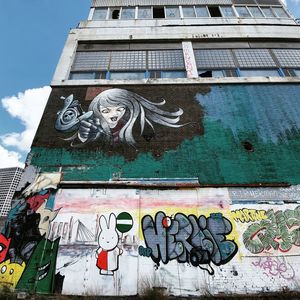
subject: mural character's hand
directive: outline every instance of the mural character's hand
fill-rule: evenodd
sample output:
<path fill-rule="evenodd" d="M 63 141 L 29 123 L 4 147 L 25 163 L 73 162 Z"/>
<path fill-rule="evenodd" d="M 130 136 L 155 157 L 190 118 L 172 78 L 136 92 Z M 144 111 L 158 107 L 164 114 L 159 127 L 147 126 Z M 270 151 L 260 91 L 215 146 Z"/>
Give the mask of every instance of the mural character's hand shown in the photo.
<path fill-rule="evenodd" d="M 100 132 L 98 126 L 97 128 L 98 122 L 100 125 L 100 122 L 96 119 L 97 120 L 90 119 L 86 119 L 88 120 L 81 120 L 80 125 L 78 131 L 78 137 L 82 142 L 86 142 L 88 140 L 93 140 L 97 138 Z"/>

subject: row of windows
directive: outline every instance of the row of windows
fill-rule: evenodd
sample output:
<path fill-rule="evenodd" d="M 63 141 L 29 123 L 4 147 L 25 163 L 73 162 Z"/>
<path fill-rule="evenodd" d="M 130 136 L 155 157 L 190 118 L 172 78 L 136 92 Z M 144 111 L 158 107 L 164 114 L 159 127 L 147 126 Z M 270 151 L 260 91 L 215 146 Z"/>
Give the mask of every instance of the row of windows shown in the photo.
<path fill-rule="evenodd" d="M 172 70 L 185 69 L 183 52 L 180 48 L 175 50 L 141 50 L 119 51 L 114 50 L 110 51 L 83 51 L 77 52 L 72 66 L 71 71 L 79 71 L 106 70 L 115 71 L 138 70 Z M 263 68 L 273 68 L 271 67 L 287 68 L 300 67 L 300 49 L 194 49 L 194 54 L 196 62 L 198 68 L 216 68 L 250 68 L 254 67 Z"/>
<path fill-rule="evenodd" d="M 288 18 L 290 17 L 284 9 L 283 7 L 273 6 L 274 7 L 268 6 L 181 6 L 149 7 L 145 6 L 133 7 L 128 6 L 126 7 L 109 7 L 95 8 L 93 15 L 93 20 L 122 19 L 122 20 L 137 19 L 150 19 L 165 18 L 169 19 L 182 18 L 193 18 L 216 17 L 221 17 L 260 18 Z"/>
<path fill-rule="evenodd" d="M 136 80 L 152 78 L 174 78 L 172 79 L 181 78 L 186 78 L 186 72 L 183 70 L 174 70 L 172 71 L 155 71 L 149 72 L 135 71 L 121 72 L 115 71 L 81 72 L 71 72 L 70 79 L 73 80 L 91 80 L 95 79 L 118 80 Z M 279 69 L 272 69 L 198 69 L 199 77 L 206 78 L 213 77 L 213 78 L 236 77 L 256 77 L 260 76 L 265 77 L 300 77 L 300 69 Z"/>

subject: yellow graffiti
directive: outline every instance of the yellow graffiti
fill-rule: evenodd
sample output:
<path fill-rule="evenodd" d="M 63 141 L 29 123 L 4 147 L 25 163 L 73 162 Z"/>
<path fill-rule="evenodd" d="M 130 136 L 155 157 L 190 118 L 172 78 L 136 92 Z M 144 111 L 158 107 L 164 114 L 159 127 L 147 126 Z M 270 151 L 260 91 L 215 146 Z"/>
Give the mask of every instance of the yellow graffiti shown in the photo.
<path fill-rule="evenodd" d="M 7 260 L 0 264 L 0 286 L 2 287 L 15 288 L 25 268 L 25 261 L 21 264 L 15 263 L 11 263 L 10 260 Z"/>
<path fill-rule="evenodd" d="M 233 218 L 236 222 L 240 222 L 244 223 L 253 222 L 259 221 L 267 219 L 266 212 L 265 210 L 261 210 L 251 209 L 244 208 L 244 209 L 235 210 L 231 212 L 231 214 Z"/>

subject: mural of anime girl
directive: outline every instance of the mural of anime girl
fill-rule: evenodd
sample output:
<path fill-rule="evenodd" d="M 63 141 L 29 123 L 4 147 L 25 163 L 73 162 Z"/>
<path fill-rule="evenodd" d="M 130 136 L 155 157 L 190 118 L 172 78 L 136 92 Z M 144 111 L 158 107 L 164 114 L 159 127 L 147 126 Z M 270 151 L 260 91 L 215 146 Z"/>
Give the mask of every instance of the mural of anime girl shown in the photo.
<path fill-rule="evenodd" d="M 99 141 L 114 145 L 118 143 L 124 143 L 133 146 L 137 143 L 133 131 L 134 128 L 139 128 L 139 133 L 135 135 L 142 136 L 145 130 L 145 126 L 150 127 L 155 135 L 155 124 L 159 124 L 163 126 L 177 128 L 187 124 L 178 124 L 183 111 L 180 107 L 176 112 L 170 112 L 162 109 L 166 102 L 164 99 L 159 103 L 152 102 L 141 96 L 133 92 L 124 89 L 114 88 L 103 91 L 97 95 L 89 105 L 88 112 L 84 112 L 81 108 L 77 100 L 73 100 L 73 94 L 64 99 L 64 108 L 58 114 L 55 126 L 56 130 L 64 132 L 77 131 L 72 137 L 65 139 L 72 141 L 71 145 L 75 147 L 81 146 L 93 141 Z"/>

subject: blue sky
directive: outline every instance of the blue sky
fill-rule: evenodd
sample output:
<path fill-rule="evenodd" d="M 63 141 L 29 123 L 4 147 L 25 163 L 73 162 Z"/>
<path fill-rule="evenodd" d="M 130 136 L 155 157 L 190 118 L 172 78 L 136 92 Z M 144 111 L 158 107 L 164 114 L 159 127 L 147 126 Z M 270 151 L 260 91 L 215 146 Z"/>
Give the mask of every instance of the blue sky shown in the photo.
<path fill-rule="evenodd" d="M 70 28 L 76 27 L 80 20 L 87 19 L 91 0 L 3 0 L 1 4 L 0 17 L 1 38 L 0 57 L 0 168 L 9 166 L 25 160 L 28 147 L 28 137 L 35 129 L 32 124 L 37 123 L 42 112 L 44 103 L 39 103 L 40 99 L 46 99 L 50 92 L 49 85 Z M 287 5 L 295 17 L 300 17 L 300 0 L 287 0 Z"/>

